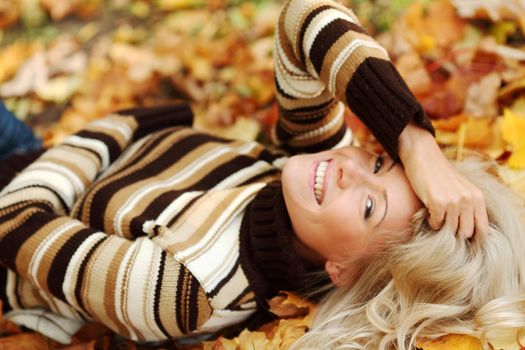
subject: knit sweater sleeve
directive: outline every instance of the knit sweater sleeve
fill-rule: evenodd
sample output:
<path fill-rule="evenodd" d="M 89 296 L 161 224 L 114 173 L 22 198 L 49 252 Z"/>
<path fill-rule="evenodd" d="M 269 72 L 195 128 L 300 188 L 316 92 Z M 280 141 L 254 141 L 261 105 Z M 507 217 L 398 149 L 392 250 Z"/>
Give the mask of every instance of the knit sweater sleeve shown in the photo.
<path fill-rule="evenodd" d="M 79 315 L 104 323 L 118 333 L 134 340 L 159 340 L 191 332 L 208 319 L 210 312 L 202 312 L 198 316 L 185 314 L 187 310 L 175 311 L 175 305 L 183 305 L 177 298 L 186 298 L 183 302 L 206 306 L 206 298 L 196 279 L 170 255 L 146 236 L 132 240 L 102 232 L 68 216 L 75 202 L 98 176 L 121 154 L 142 131 L 151 131 L 171 124 L 163 116 L 175 123 L 190 121 L 191 113 L 187 107 L 180 105 L 161 111 L 126 111 L 125 115 L 115 115 L 93 122 L 85 129 L 65 139 L 63 143 L 50 149 L 17 176 L 0 194 L 0 264 L 13 271 L 24 280 L 30 282 L 51 300 L 50 307 L 59 314 L 71 306 Z"/>
<path fill-rule="evenodd" d="M 276 30 L 275 61 L 276 89 L 280 112 L 280 117 L 274 131 L 274 140 L 286 148 L 297 151 L 316 151 L 348 143 L 350 139 L 343 117 L 344 103 L 360 118 L 392 157 L 397 158 L 397 141 L 400 134 L 408 123 L 412 121 L 433 133 L 433 128 L 427 116 L 390 60 L 385 49 L 366 33 L 351 10 L 330 0 L 288 0 L 282 10 Z"/>

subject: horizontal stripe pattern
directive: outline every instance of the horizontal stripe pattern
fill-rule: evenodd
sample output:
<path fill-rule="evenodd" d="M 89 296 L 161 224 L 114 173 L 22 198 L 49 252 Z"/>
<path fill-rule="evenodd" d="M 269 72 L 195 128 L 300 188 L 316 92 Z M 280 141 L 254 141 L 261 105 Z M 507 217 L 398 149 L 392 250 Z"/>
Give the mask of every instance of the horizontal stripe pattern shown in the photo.
<path fill-rule="evenodd" d="M 352 143 L 352 133 L 342 131 L 344 127 L 341 108 L 342 104 L 351 109 L 366 125 L 391 155 L 397 158 L 397 137 L 411 119 L 433 133 L 430 122 L 389 59 L 387 51 L 366 33 L 351 10 L 331 0 L 288 0 L 281 13 L 275 33 L 275 73 L 276 93 L 280 116 L 272 136 L 275 142 L 293 152 L 302 152 L 344 146 Z"/>
<path fill-rule="evenodd" d="M 0 197 L 0 280 L 3 284 L 0 296 L 5 299 L 4 310 L 20 310 L 42 306 L 55 313 L 76 320 L 98 320 L 123 336 L 140 341 L 162 340 L 234 324 L 246 319 L 256 308 L 255 297 L 239 261 L 239 230 L 245 208 L 261 188 L 279 177 L 280 171 L 273 163 L 283 161 L 254 142 L 230 141 L 181 127 L 166 128 L 136 141 L 132 140 L 140 125 L 131 117 L 112 115 L 89 125 L 85 130 L 65 139 L 64 143 L 47 151 L 9 184 Z"/>

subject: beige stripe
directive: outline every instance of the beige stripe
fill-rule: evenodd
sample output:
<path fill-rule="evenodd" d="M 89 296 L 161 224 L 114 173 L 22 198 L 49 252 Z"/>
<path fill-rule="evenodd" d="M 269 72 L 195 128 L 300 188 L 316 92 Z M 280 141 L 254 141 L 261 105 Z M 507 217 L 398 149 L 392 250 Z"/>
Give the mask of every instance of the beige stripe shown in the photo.
<path fill-rule="evenodd" d="M 330 123 L 333 119 L 337 117 L 337 113 L 330 113 L 333 109 L 337 109 L 336 105 L 332 105 L 332 107 L 327 113 L 322 120 L 316 123 L 306 124 L 293 123 L 292 121 L 284 119 L 281 120 L 281 123 L 285 130 L 292 134 L 299 134 L 313 130 L 319 129 L 325 125 Z"/>
<path fill-rule="evenodd" d="M 109 264 L 110 268 L 108 269 L 107 278 L 105 281 L 104 290 L 104 307 L 108 316 L 118 333 L 126 337 L 130 337 L 130 334 L 127 328 L 119 319 L 116 313 L 115 295 L 117 278 L 119 269 L 117 267 L 121 265 L 125 255 L 131 244 L 130 242 L 120 239 L 115 239 L 112 245 L 113 255 L 114 255 Z M 112 240 L 113 236 L 107 239 Z"/>
<path fill-rule="evenodd" d="M 139 191 L 149 185 L 160 183 L 174 177 L 184 169 L 188 168 L 191 163 L 195 162 L 208 152 L 217 149 L 217 144 L 213 143 L 207 143 L 199 147 L 195 148 L 192 152 L 185 155 L 178 161 L 168 168 L 152 177 L 144 179 L 130 186 L 125 187 L 118 191 L 109 201 L 108 210 L 104 213 L 105 221 L 105 228 L 107 231 L 114 232 L 114 218 L 116 218 L 119 211 L 127 210 L 128 212 L 122 219 L 123 226 L 122 233 L 124 237 L 132 237 L 130 228 L 131 220 L 146 209 L 149 205 L 161 195 L 167 191 L 166 187 L 157 188 L 142 196 L 133 208 L 126 208 L 122 206 Z M 223 164 L 233 159 L 237 154 L 233 152 L 228 152 L 206 163 L 192 176 L 181 182 L 171 186 L 170 190 L 184 190 L 199 181 L 214 169 Z M 230 145 L 241 144 L 243 142 L 235 142 Z"/>
<path fill-rule="evenodd" d="M 158 237 L 157 241 L 169 251 L 173 253 L 179 252 L 193 246 L 207 234 L 209 229 L 221 215 L 224 215 L 226 210 L 231 202 L 245 190 L 243 187 L 230 190 L 217 192 L 209 192 L 195 203 L 193 208 L 192 213 L 185 212 L 183 216 L 177 221 L 177 225 L 174 225 L 172 231 L 178 232 L 176 237 Z M 196 220 L 195 212 L 199 212 L 203 215 L 199 217 L 199 221 Z M 191 221 L 188 219 L 191 215 Z"/>
<path fill-rule="evenodd" d="M 81 178 L 87 178 L 90 184 L 96 175 L 97 175 L 100 164 L 98 158 L 90 152 L 80 149 L 71 148 L 70 146 L 65 145 L 54 148 L 43 155 L 42 158 L 50 161 L 54 161 L 60 159 L 66 162 L 65 164 L 71 164 L 82 174 Z"/>
<path fill-rule="evenodd" d="M 61 144 L 55 148 L 51 149 L 49 152 L 53 152 L 57 149 L 65 150 L 64 151 L 71 156 L 75 154 L 81 155 L 82 156 L 86 159 L 82 160 L 85 162 L 87 158 L 88 162 L 89 160 L 89 164 L 95 164 L 95 169 L 100 169 L 101 167 L 101 161 L 93 152 L 97 153 L 98 154 L 94 149 L 92 152 L 85 149 L 77 147 L 72 145 L 66 144 Z M 83 164 L 84 163 L 79 163 L 79 164 Z"/>
<path fill-rule="evenodd" d="M 42 242 L 56 230 L 70 219 L 66 217 L 60 217 L 50 221 L 34 232 L 24 243 L 20 248 L 16 257 L 15 263 L 17 272 L 25 279 L 32 281 L 32 277 L 30 274 L 30 263 L 36 250 Z M 32 210 L 26 210 L 19 216 L 24 217 L 22 215 Z M 43 277 L 44 281 L 43 287 L 48 285 Z M 42 276 L 39 276 L 38 281 L 42 280 Z M 25 219 L 20 220 L 20 225 Z"/>
<path fill-rule="evenodd" d="M 120 296 L 120 312 L 125 323 L 128 329 L 128 334 L 136 334 L 139 339 L 141 339 L 142 335 L 137 328 L 133 326 L 128 313 L 128 306 L 127 302 L 128 298 L 127 293 L 130 292 L 129 283 L 129 278 L 130 272 L 136 262 L 136 258 L 138 254 L 138 245 L 134 245 L 134 247 L 130 257 L 127 261 L 123 275 L 123 279 L 122 283 L 119 287 L 120 293 L 116 294 Z"/>
<path fill-rule="evenodd" d="M 343 49 L 349 46 L 354 39 L 359 39 L 371 42 L 376 44 L 375 40 L 368 35 L 353 31 L 348 31 L 337 40 L 326 53 L 325 57 L 323 59 L 323 63 L 320 76 L 322 80 L 326 84 L 328 84 L 330 77 L 330 71 L 334 62 Z M 369 52 L 375 54 L 371 57 L 376 57 L 384 59 L 389 59 L 382 51 L 367 49 L 370 51 L 358 51 L 359 49 L 350 56 L 350 64 L 345 64 L 344 68 L 353 74 L 363 60 Z M 365 54 L 364 57 L 359 54 Z"/>
<path fill-rule="evenodd" d="M 323 93 L 315 97 L 306 99 L 296 98 L 298 99 L 290 99 L 278 93 L 276 95 L 278 99 L 280 106 L 288 110 L 307 107 L 316 106 L 323 104 L 334 98 L 326 89 Z"/>
<path fill-rule="evenodd" d="M 324 142 L 334 136 L 339 130 L 344 123 L 344 118 L 341 118 L 341 121 L 336 124 L 334 128 L 330 129 L 326 132 L 320 135 L 317 135 L 310 138 L 302 139 L 291 139 L 289 142 L 290 146 L 295 147 L 305 147 Z M 335 112 L 339 109 L 335 108 L 331 112 L 331 113 Z"/>
<path fill-rule="evenodd" d="M 182 335 L 183 333 L 178 327 L 176 316 L 177 311 L 175 311 L 177 294 L 177 283 L 179 276 L 180 264 L 169 254 L 167 254 L 164 266 L 164 271 L 160 293 L 159 306 L 159 313 L 162 324 L 169 334 L 174 335 L 172 336 Z"/>
<path fill-rule="evenodd" d="M 103 190 L 112 183 L 117 182 L 121 179 L 138 170 L 145 167 L 145 166 L 158 158 L 169 146 L 185 137 L 195 134 L 195 131 L 188 129 L 184 129 L 179 132 L 171 134 L 167 137 L 159 141 L 159 139 L 162 135 L 157 138 L 152 138 L 151 143 L 158 143 L 157 147 L 150 152 L 137 162 L 126 169 L 112 176 L 99 181 L 94 185 L 84 197 L 83 201 L 84 203 L 83 210 L 76 213 L 76 216 L 84 222 L 88 222 L 91 209 L 91 202 L 94 196 L 98 194 L 99 191 Z M 113 225 L 108 223 L 106 220 L 102 229 L 106 234 L 114 234 Z M 111 202 L 107 204 L 111 207 Z M 131 158 L 130 162 L 134 160 Z"/>
<path fill-rule="evenodd" d="M 101 280 L 95 277 L 106 276 L 112 268 L 119 266 L 120 265 L 111 265 L 113 256 L 115 255 L 115 249 L 118 242 L 117 240 L 111 240 L 112 236 L 99 245 L 89 260 L 86 266 L 86 273 L 83 282 L 83 295 L 86 307 L 88 307 L 92 315 L 99 320 L 102 320 L 108 323 L 109 327 L 115 329 L 116 326 L 110 321 L 105 306 L 104 299 L 106 295 L 105 291 L 107 279 Z"/>
<path fill-rule="evenodd" d="M 62 232 L 58 238 L 53 240 L 52 244 L 48 248 L 48 249 L 42 252 L 42 258 L 34 262 L 40 265 L 37 266 L 37 276 L 39 285 L 49 292 L 49 287 L 47 284 L 47 277 L 49 276 L 52 263 L 56 256 L 59 251 L 67 241 L 79 231 L 82 227 L 78 225 L 73 225 L 75 226 L 70 226 L 69 230 Z M 67 217 L 61 217 L 56 220 L 64 224 L 68 224 L 72 220 Z M 54 232 L 50 232 L 49 236 L 54 236 L 57 234 L 56 229 Z M 31 252 L 36 253 L 36 249 Z M 64 227 L 59 227 L 60 230 Z M 38 242 L 43 244 L 43 241 Z"/>
<path fill-rule="evenodd" d="M 337 74 L 336 87 L 336 92 L 340 100 L 344 102 L 347 106 L 349 104 L 346 100 L 346 91 L 352 77 L 355 72 L 364 61 L 369 57 L 373 57 L 381 59 L 384 59 L 384 52 L 378 49 L 367 47 L 361 46 L 350 56 L 342 67 Z"/>
<path fill-rule="evenodd" d="M 154 297 L 157 281 L 160 276 L 159 275 L 158 267 L 160 264 L 162 250 L 155 246 L 155 247 L 151 253 L 150 264 L 147 269 L 146 273 L 144 291 L 144 298 L 142 302 L 143 307 L 142 309 L 144 322 L 148 329 L 149 334 L 148 335 L 149 338 L 154 337 L 157 339 L 164 337 L 164 336 L 156 321 L 154 316 L 155 308 Z"/>
<path fill-rule="evenodd" d="M 284 24 L 285 17 L 281 15 L 279 18 L 278 27 L 279 25 L 279 32 L 278 30 L 279 36 L 278 43 L 286 56 L 290 62 L 299 68 L 304 67 L 300 61 L 295 54 L 292 46 L 286 35 L 285 30 L 285 22 Z M 286 6 L 282 11 L 282 13 L 285 13 L 286 9 L 289 5 L 289 1 Z M 293 75 L 293 73 L 287 70 L 286 71 Z M 283 65 L 283 69 L 287 67 Z"/>
<path fill-rule="evenodd" d="M 17 288 L 16 293 L 19 297 L 21 303 L 21 307 L 26 308 L 32 308 L 42 306 L 46 307 L 48 305 L 42 297 L 41 297 L 39 289 L 29 282 L 23 279 L 16 275 L 17 283 Z"/>
<path fill-rule="evenodd" d="M 124 138 L 124 135 L 123 135 L 119 132 L 115 130 L 112 130 L 100 125 L 89 125 L 89 127 L 85 129 L 87 131 L 99 133 L 101 133 L 110 137 L 115 141 L 116 141 L 119 146 L 121 150 L 125 148 L 129 142 L 129 139 Z"/>
<path fill-rule="evenodd" d="M 57 153 L 53 153 L 46 156 L 41 158 L 42 159 L 61 166 L 64 167 L 74 173 L 79 179 L 83 183 L 84 187 L 86 187 L 91 184 L 92 180 L 87 178 L 85 174 L 82 169 L 77 166 L 78 163 L 72 161 L 70 155 L 67 157 L 57 157 Z"/>
<path fill-rule="evenodd" d="M 206 294 L 201 285 L 199 285 L 197 299 L 197 322 L 196 329 L 199 329 L 211 316 L 213 310 L 210 304 Z"/>

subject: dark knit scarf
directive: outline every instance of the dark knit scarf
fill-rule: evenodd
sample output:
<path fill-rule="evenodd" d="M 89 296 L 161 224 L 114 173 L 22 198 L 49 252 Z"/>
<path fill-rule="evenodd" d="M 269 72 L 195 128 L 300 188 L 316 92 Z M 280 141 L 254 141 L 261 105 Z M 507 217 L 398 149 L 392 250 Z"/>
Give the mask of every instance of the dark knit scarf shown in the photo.
<path fill-rule="evenodd" d="M 249 281 L 251 287 L 254 291 L 259 302 L 264 308 L 266 301 L 281 290 L 294 291 L 301 293 L 307 292 L 312 283 L 308 279 L 307 273 L 317 270 L 313 265 L 305 261 L 296 254 L 292 245 L 294 235 L 288 213 L 285 204 L 280 182 L 272 182 L 262 189 L 248 207 L 241 226 L 240 243 L 240 261 Z"/>

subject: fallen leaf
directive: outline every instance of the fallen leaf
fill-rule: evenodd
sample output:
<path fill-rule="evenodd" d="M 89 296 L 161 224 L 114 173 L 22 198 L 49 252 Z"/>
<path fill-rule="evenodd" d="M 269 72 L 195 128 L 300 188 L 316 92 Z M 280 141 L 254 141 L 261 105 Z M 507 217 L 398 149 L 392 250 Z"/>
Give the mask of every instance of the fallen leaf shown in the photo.
<path fill-rule="evenodd" d="M 56 348 L 57 344 L 49 339 L 38 333 L 23 333 L 0 338 L 0 349 L 3 350 L 53 350 Z"/>
<path fill-rule="evenodd" d="M 464 113 L 474 117 L 493 117 L 497 116 L 498 112 L 497 97 L 498 99 L 498 91 L 501 85 L 502 81 L 500 74 L 494 72 L 485 76 L 478 82 L 470 85 L 468 89 L 464 109 Z"/>
<path fill-rule="evenodd" d="M 522 136 L 525 135 L 525 117 L 517 115 L 509 109 L 505 109 L 501 130 L 503 138 L 509 145 L 511 147 L 512 153 L 506 164 L 512 168 L 525 169 L 525 138 Z"/>
<path fill-rule="evenodd" d="M 203 350 L 237 350 L 238 348 L 238 342 L 235 340 L 228 339 L 221 337 L 216 340 L 211 342 L 204 342 L 203 346 Z"/>
<path fill-rule="evenodd" d="M 281 318 L 287 318 L 304 316 L 309 313 L 309 305 L 305 304 L 304 301 L 298 298 L 291 293 L 281 293 L 268 301 L 271 313 Z"/>
<path fill-rule="evenodd" d="M 439 338 L 434 340 L 421 340 L 417 342 L 417 347 L 423 350 L 448 350 L 452 349 L 457 350 L 481 350 L 483 349 L 478 339 L 469 336 L 463 335 L 451 334 Z"/>
<path fill-rule="evenodd" d="M 250 331 L 245 329 L 241 332 L 237 338 L 238 340 L 240 350 L 255 350 L 259 349 L 272 350 L 278 350 L 278 348 L 273 347 L 269 339 L 266 338 L 266 334 L 264 332 Z"/>

